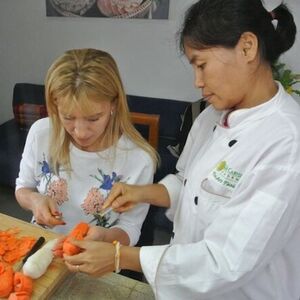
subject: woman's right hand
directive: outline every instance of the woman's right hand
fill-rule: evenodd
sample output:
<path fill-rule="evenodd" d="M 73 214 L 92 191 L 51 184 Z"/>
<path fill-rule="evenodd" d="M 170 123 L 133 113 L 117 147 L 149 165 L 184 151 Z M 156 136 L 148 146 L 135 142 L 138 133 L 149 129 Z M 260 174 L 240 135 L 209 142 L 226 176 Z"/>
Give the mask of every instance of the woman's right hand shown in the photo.
<path fill-rule="evenodd" d="M 102 210 L 103 210 L 111 206 L 113 210 L 118 212 L 121 213 L 129 210 L 133 207 L 138 203 L 143 201 L 143 194 L 141 191 L 143 186 L 124 184 L 126 183 L 115 183 L 112 188 L 102 208 Z"/>
<path fill-rule="evenodd" d="M 37 192 L 33 192 L 31 196 L 32 200 L 32 212 L 37 223 L 41 225 L 45 225 L 51 228 L 57 225 L 65 225 L 65 222 L 63 221 L 61 213 L 58 210 L 57 204 L 55 202 L 51 197 L 44 195 L 41 194 Z"/>

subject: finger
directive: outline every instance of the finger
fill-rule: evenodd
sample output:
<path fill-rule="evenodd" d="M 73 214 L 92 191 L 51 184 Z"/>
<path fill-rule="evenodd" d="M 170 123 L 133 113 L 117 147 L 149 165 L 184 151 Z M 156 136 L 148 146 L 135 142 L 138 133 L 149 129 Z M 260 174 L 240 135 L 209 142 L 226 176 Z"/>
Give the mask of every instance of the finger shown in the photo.
<path fill-rule="evenodd" d="M 85 240 L 77 240 L 73 238 L 70 238 L 68 241 L 73 245 L 78 247 L 82 249 L 83 250 L 85 250 L 87 248 L 88 244 Z"/>
<path fill-rule="evenodd" d="M 56 257 L 63 258 L 63 250 L 61 249 L 55 249 L 57 250 L 52 250 L 53 255 Z"/>
<path fill-rule="evenodd" d="M 122 209 L 126 209 L 126 208 L 128 205 L 128 203 L 132 203 L 127 197 L 123 196 L 120 196 L 115 199 L 115 200 L 111 205 L 114 210 Z"/>
<path fill-rule="evenodd" d="M 70 264 L 69 262 L 65 261 L 65 263 L 68 268 L 71 272 L 82 272 L 83 270 L 83 266 L 80 264 Z"/>
<path fill-rule="evenodd" d="M 131 202 L 123 206 L 118 208 L 119 209 L 115 209 L 115 211 L 119 212 L 117 213 L 122 213 L 130 210 L 137 205 Z"/>
<path fill-rule="evenodd" d="M 114 202 L 116 198 L 122 194 L 122 184 L 120 183 L 115 183 L 111 190 L 102 207 L 102 209 L 105 209 L 109 207 Z"/>
<path fill-rule="evenodd" d="M 51 216 L 50 217 L 48 221 L 49 225 L 52 226 L 61 225 L 65 225 L 67 224 L 63 221 L 65 220 L 59 219 L 55 218 L 57 217 Z"/>
<path fill-rule="evenodd" d="M 68 263 L 68 264 L 75 265 L 82 264 L 82 263 L 84 260 L 84 255 L 82 252 L 74 255 L 69 255 L 63 254 L 63 257 L 64 261 Z"/>

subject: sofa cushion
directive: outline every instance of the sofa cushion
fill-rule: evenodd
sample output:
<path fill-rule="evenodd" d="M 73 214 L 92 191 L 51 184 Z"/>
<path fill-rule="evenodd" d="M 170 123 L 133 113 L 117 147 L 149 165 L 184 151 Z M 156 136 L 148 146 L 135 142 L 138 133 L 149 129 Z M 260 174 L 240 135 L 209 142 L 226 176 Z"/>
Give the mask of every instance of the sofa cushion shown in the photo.
<path fill-rule="evenodd" d="M 29 129 L 33 123 L 39 119 L 47 117 L 47 110 L 45 105 L 41 104 L 36 104 L 24 103 L 22 104 L 18 104 L 13 106 L 14 117 L 20 128 L 20 129 L 29 130 Z"/>

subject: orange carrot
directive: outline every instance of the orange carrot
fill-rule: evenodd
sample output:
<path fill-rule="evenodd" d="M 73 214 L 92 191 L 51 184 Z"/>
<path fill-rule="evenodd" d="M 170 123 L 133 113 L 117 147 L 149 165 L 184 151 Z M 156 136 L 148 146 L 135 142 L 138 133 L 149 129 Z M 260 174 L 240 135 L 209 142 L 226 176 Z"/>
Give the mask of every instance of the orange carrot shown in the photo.
<path fill-rule="evenodd" d="M 17 234 L 21 231 L 17 228 L 13 228 L 3 231 L 0 230 L 0 260 L 2 260 L 10 264 L 13 264 L 19 260 L 28 253 L 34 244 L 36 240 L 34 237 L 26 236 L 21 237 L 17 237 Z"/>
<path fill-rule="evenodd" d="M 8 297 L 11 292 L 13 289 L 13 271 L 12 267 L 8 264 L 0 261 L 0 297 Z"/>
<path fill-rule="evenodd" d="M 14 291 L 17 292 L 26 292 L 29 296 L 32 294 L 33 288 L 33 280 L 29 277 L 20 272 L 15 272 L 14 277 Z"/>
<path fill-rule="evenodd" d="M 25 291 L 21 291 L 19 292 L 15 292 L 10 294 L 8 300 L 30 300 L 30 295 L 28 295 Z"/>
<path fill-rule="evenodd" d="M 89 229 L 89 224 L 82 222 L 80 223 L 78 223 L 69 234 L 68 236 L 63 243 L 63 253 L 69 255 L 73 255 L 78 253 L 82 250 L 80 248 L 70 243 L 70 239 L 74 238 L 74 239 L 78 240 L 82 240 L 86 235 Z"/>

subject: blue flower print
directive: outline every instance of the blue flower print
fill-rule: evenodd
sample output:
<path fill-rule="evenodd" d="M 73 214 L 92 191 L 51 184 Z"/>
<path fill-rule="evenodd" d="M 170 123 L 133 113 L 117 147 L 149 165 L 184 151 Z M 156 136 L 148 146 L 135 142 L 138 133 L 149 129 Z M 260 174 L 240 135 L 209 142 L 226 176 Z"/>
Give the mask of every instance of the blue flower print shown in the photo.
<path fill-rule="evenodd" d="M 53 174 L 52 175 L 52 171 L 45 157 L 45 155 L 43 152 L 43 160 L 37 163 L 42 166 L 41 167 L 41 174 L 38 176 L 42 178 L 43 180 L 43 177 L 46 181 L 46 187 L 47 187 L 50 181 Z M 40 182 L 39 183 L 40 185 Z"/>
<path fill-rule="evenodd" d="M 117 175 L 116 172 L 112 172 L 112 174 L 111 176 L 103 173 L 101 169 L 97 168 L 98 171 L 101 176 L 101 178 L 100 178 L 96 175 L 92 175 L 90 176 L 98 180 L 102 184 L 98 187 L 100 188 L 107 191 L 111 190 L 112 187 L 115 182 L 119 182 L 122 178 L 122 175 Z"/>

